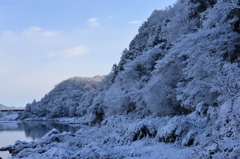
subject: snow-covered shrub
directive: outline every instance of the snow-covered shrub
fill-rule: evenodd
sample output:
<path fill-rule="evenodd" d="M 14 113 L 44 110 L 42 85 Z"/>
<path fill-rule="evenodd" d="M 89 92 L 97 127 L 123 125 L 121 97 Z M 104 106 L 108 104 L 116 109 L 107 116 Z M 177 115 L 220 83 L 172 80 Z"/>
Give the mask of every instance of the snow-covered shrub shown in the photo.
<path fill-rule="evenodd" d="M 188 132 L 191 128 L 191 123 L 190 123 L 187 121 L 177 117 L 175 117 L 169 121 L 165 126 L 159 128 L 157 132 L 157 140 L 160 142 L 173 143 L 177 141 L 181 141 L 184 136 L 187 135 L 187 136 L 189 139 L 189 140 L 193 139 L 192 138 L 188 136 L 192 134 Z M 184 142 L 187 144 L 193 144 L 194 140 L 192 141 L 186 141 Z"/>
<path fill-rule="evenodd" d="M 240 151 L 240 144 L 237 142 L 232 141 L 228 141 L 227 143 L 223 141 L 209 138 L 202 141 L 201 145 L 196 148 L 194 153 L 191 156 L 191 158 L 195 159 L 210 158 L 224 159 L 227 158 L 231 159 L 236 158 L 236 159 L 239 157 Z"/>
<path fill-rule="evenodd" d="M 157 131 L 154 125 L 149 124 L 149 123 L 140 122 L 129 126 L 126 131 L 123 138 L 125 138 L 125 142 L 140 140 L 144 138 L 150 137 L 151 138 L 155 137 L 157 132 Z"/>

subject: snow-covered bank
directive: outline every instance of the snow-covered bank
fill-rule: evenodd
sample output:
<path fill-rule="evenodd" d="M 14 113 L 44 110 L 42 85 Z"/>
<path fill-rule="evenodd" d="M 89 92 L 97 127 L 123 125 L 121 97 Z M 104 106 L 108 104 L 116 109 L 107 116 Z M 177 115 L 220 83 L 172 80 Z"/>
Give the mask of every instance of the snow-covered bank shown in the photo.
<path fill-rule="evenodd" d="M 39 117 L 35 117 L 33 118 L 27 118 L 21 121 L 38 121 L 53 122 L 63 123 L 70 124 L 80 124 L 89 125 L 93 124 L 90 122 L 92 121 L 85 117 L 63 117 L 55 118 Z"/>
<path fill-rule="evenodd" d="M 19 115 L 18 113 L 15 113 L 11 114 L 2 114 L 0 117 L 0 121 L 14 121 L 18 119 Z"/>
<path fill-rule="evenodd" d="M 178 159 L 185 158 L 193 153 L 193 149 L 188 147 L 183 147 L 171 143 L 167 144 L 156 141 L 156 135 L 157 124 L 166 122 L 166 119 L 140 119 L 143 117 L 127 116 L 122 116 L 120 117 L 114 117 L 103 121 L 101 126 L 86 127 L 79 130 L 77 133 L 73 134 L 65 132 L 61 133 L 54 129 L 43 137 L 42 140 L 28 143 L 24 142 L 16 141 L 15 145 L 2 148 L 2 150 L 9 150 L 12 154 L 14 158 L 85 158 L 158 158 L 163 158 Z M 115 125 L 116 121 L 120 124 Z M 137 122 L 133 122 L 135 119 Z"/>
<path fill-rule="evenodd" d="M 26 159 L 37 158 L 41 159 L 46 158 L 50 159 L 59 158 L 70 158 L 93 159 L 100 158 L 98 159 L 113 158 L 117 158 L 115 159 L 124 158 L 146 158 L 156 159 L 160 158 L 177 159 L 181 159 L 190 156 L 193 151 L 193 148 L 186 148 L 177 146 L 172 144 L 156 143 L 156 141 L 152 139 L 141 140 L 128 145 L 108 145 L 96 142 L 86 143 L 82 143 L 76 144 L 75 139 L 81 135 L 74 136 L 73 134 L 65 133 L 59 134 L 54 130 L 50 133 L 55 133 L 52 135 L 48 134 L 44 137 L 49 139 L 47 140 L 42 140 L 38 142 L 29 142 L 31 143 L 21 142 L 17 141 L 13 147 L 6 147 L 6 149 L 12 149 L 14 153 L 18 153 L 12 158 L 22 158 Z M 52 142 L 47 142 L 50 140 Z"/>
<path fill-rule="evenodd" d="M 198 118 L 198 114 L 194 113 L 185 116 L 163 117 L 147 117 L 131 115 L 112 116 L 102 121 L 100 125 L 82 127 L 79 131 L 74 134 L 65 132 L 61 133 L 58 130 L 54 129 L 39 140 L 34 142 L 24 142 L 16 141 L 15 145 L 2 148 L 1 150 L 9 150 L 12 154 L 14 158 L 47 158 L 51 159 L 58 158 L 94 158 L 147 158 L 156 159 L 160 158 L 177 159 L 196 158 L 194 159 L 207 158 L 215 158 L 219 159 L 226 158 L 235 158 L 239 157 L 240 151 L 240 143 L 238 140 L 230 139 L 220 139 L 216 136 L 210 136 L 212 125 L 208 123 L 208 118 L 212 118 L 212 112 L 208 111 L 204 119 Z"/>

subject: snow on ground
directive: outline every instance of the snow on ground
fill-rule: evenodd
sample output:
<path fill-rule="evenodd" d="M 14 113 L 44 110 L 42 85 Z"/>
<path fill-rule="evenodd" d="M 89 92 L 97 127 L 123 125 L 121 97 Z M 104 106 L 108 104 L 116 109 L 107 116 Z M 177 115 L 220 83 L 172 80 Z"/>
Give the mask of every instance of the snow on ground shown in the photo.
<path fill-rule="evenodd" d="M 76 124 L 88 124 L 89 120 L 88 118 L 84 117 L 66 117 L 52 118 L 50 119 L 46 117 L 33 117 L 31 118 L 27 118 L 23 120 L 26 121 L 50 121 L 63 123 Z"/>
<path fill-rule="evenodd" d="M 66 132 L 60 133 L 58 130 L 54 129 L 45 135 L 39 140 L 30 142 L 20 141 L 16 141 L 15 144 L 0 149 L 1 150 L 8 150 L 11 152 L 14 159 L 22 158 L 26 159 L 35 158 L 46 158 L 50 159 L 59 158 L 72 158 L 91 159 L 120 158 L 163 159 L 180 159 L 193 158 L 197 159 L 204 158 L 214 158 L 218 159 L 225 158 L 237 158 L 240 153 L 240 142 L 228 139 L 229 140 L 222 140 L 213 136 L 209 136 L 209 132 L 211 127 L 208 123 L 196 118 L 196 112 L 185 116 L 163 117 L 147 117 L 132 115 L 128 115 L 112 116 L 103 120 L 100 124 L 92 125 L 83 125 L 80 130 L 75 133 Z"/>
<path fill-rule="evenodd" d="M 58 130 L 54 129 L 45 135 L 39 140 L 30 142 L 20 141 L 16 141 L 14 145 L 11 145 L 1 148 L 0 151 L 6 150 L 10 151 L 14 159 L 22 158 L 24 159 L 37 158 L 41 159 L 68 158 L 73 159 L 77 158 L 84 159 L 126 158 L 153 159 L 193 159 L 212 158 L 217 159 L 234 158 L 238 158 L 240 151 L 240 144 L 239 140 L 229 138 L 222 139 L 214 135 L 210 134 L 212 130 L 212 125 L 207 121 L 211 118 L 208 114 L 205 118 L 196 118 L 200 115 L 194 112 L 188 115 L 177 116 L 155 117 L 152 116 L 146 117 L 134 114 L 112 116 L 105 119 L 100 123 L 95 125 L 82 125 L 79 131 L 75 133 L 66 132 L 60 133 Z M 62 118 L 61 120 L 66 122 L 68 121 L 73 122 L 74 119 Z"/>
<path fill-rule="evenodd" d="M 115 143 L 115 141 L 108 143 L 105 141 L 105 138 L 102 133 L 104 131 L 97 127 L 90 127 L 87 129 L 81 130 L 75 134 L 65 132 L 61 133 L 55 129 L 48 133 L 40 140 L 33 142 L 16 141 L 15 144 L 16 145 L 4 147 L 11 150 L 13 154 L 13 158 L 23 158 L 27 159 L 34 158 L 74 158 L 135 158 L 149 158 L 156 159 L 160 158 L 177 159 L 185 158 L 193 153 L 193 149 L 190 147 L 182 147 L 172 144 L 167 144 L 156 141 L 154 138 L 147 137 L 141 140 L 138 140 L 134 142 L 124 143 Z"/>
<path fill-rule="evenodd" d="M 19 115 L 19 114 L 14 113 L 12 114 L 4 114 L 0 117 L 0 121 L 13 121 L 17 119 Z"/>

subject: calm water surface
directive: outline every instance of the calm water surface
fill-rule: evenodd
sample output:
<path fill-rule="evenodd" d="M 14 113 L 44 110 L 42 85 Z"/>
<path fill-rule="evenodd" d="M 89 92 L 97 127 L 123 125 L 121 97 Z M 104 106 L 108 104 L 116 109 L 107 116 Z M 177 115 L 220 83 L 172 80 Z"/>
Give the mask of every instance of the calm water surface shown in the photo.
<path fill-rule="evenodd" d="M 39 139 L 48 132 L 54 128 L 55 128 L 61 132 L 65 131 L 74 133 L 80 129 L 82 125 L 70 125 L 65 123 L 61 123 L 44 121 L 26 121 L 22 122 L 0 122 L 0 147 L 2 147 L 14 144 L 16 140 L 27 141 L 27 142 L 32 141 Z M 6 159 L 12 156 L 7 151 L 1 152 L 0 150 L 0 157 L 2 157 L 2 159 Z"/>

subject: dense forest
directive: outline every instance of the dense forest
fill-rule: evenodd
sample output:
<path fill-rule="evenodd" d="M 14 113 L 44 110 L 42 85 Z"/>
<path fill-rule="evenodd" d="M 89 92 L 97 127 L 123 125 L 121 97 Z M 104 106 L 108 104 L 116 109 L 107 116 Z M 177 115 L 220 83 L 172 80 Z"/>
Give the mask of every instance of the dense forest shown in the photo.
<path fill-rule="evenodd" d="M 114 149 L 106 151 L 112 145 L 127 145 L 131 142 L 150 138 L 157 142 L 172 143 L 186 147 L 196 147 L 189 158 L 237 158 L 240 153 L 240 68 L 240 1 L 236 0 L 178 0 L 174 5 L 161 10 L 155 10 L 139 29 L 139 32 L 130 43 L 129 47 L 123 51 L 119 63 L 113 65 L 111 72 L 105 76 L 97 76 L 92 78 L 74 77 L 57 84 L 54 89 L 47 94 L 38 102 L 34 101 L 26 106 L 26 110 L 21 115 L 22 120 L 44 120 L 60 117 L 77 117 L 85 122 L 100 125 L 99 133 L 105 134 L 107 130 L 110 134 L 102 139 L 97 139 L 91 136 L 91 140 L 83 141 L 86 145 L 94 142 L 105 143 L 106 153 L 89 152 L 92 156 L 97 155 L 103 158 L 108 154 L 113 157 L 117 155 L 124 157 L 131 155 L 122 153 Z M 82 148 L 78 153 L 82 156 L 87 155 Z M 71 141 L 73 145 L 80 141 L 79 137 L 77 141 Z"/>

